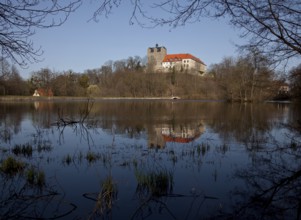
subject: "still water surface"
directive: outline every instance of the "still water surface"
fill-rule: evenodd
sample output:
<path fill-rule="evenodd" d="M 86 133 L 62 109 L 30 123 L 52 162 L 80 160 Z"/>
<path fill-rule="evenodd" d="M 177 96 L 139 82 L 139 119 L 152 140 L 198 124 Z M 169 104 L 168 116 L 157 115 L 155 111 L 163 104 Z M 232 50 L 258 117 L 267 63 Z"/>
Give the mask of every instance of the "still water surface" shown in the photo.
<path fill-rule="evenodd" d="M 0 112 L 0 160 L 2 164 L 0 172 L 0 219 L 34 218 L 57 219 L 223 219 L 293 219 L 300 218 L 301 209 L 300 124 L 300 107 L 289 103 L 239 104 L 233 104 L 218 102 L 180 101 L 131 101 L 97 101 L 1 103 Z M 8 174 L 3 171 L 3 162 L 10 156 L 26 165 L 16 174 Z M 44 181 L 39 182 L 36 177 L 30 181 L 29 175 L 30 169 L 45 176 Z"/>

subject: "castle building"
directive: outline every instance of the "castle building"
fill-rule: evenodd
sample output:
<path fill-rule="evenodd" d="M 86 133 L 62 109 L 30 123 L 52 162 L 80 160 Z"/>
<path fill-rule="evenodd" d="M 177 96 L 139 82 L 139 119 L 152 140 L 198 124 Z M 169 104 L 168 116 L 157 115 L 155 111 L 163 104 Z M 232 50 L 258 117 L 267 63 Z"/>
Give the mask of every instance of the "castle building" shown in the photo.
<path fill-rule="evenodd" d="M 162 71 L 162 62 L 166 55 L 167 55 L 167 51 L 165 47 L 159 47 L 157 43 L 155 47 L 149 47 L 147 53 L 148 62 L 148 66 L 152 68 L 152 70 L 157 71 Z"/>
<path fill-rule="evenodd" d="M 156 45 L 157 46 L 148 48 L 147 54 L 148 60 L 148 65 L 153 71 L 160 72 L 167 72 L 173 70 L 179 71 L 183 71 L 194 74 L 199 75 L 203 75 L 206 71 L 206 65 L 203 61 L 196 57 L 188 53 L 174 54 L 167 54 L 167 49 L 164 47 L 159 47 L 157 43 Z"/>

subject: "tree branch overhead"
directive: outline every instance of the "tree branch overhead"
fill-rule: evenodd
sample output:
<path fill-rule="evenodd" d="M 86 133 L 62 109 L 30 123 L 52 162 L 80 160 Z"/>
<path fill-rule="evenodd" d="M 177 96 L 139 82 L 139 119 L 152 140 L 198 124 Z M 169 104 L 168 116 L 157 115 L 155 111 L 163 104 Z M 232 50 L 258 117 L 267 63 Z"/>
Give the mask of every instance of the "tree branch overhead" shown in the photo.
<path fill-rule="evenodd" d="M 8 58 L 22 66 L 26 66 L 30 62 L 35 62 L 42 53 L 41 48 L 35 48 L 32 41 L 30 40 L 31 36 L 35 34 L 35 30 L 39 28 L 49 28 L 62 25 L 66 21 L 70 14 L 80 6 L 81 1 L 79 0 L 61 3 L 62 2 L 57 0 L 49 1 L 41 1 L 37 0 L 33 1 L 29 1 L 15 0 L 17 1 L 8 0 L 0 2 L 0 38 L 1 54 L 2 58 L 6 59 Z"/>
<path fill-rule="evenodd" d="M 210 0 L 192 0 L 188 1 L 170 0 L 164 0 L 159 3 L 147 3 L 141 0 L 131 0 L 133 7 L 132 13 L 130 20 L 134 18 L 139 24 L 147 24 L 153 27 L 158 26 L 166 25 L 174 28 L 192 23 L 198 22 L 205 17 L 210 17 L 214 19 L 227 19 L 232 26 L 239 28 L 242 32 L 241 37 L 246 38 L 249 40 L 245 48 L 252 48 L 256 47 L 261 49 L 264 54 L 273 58 L 275 62 L 281 62 L 289 59 L 294 56 L 301 56 L 301 32 L 300 28 L 301 12 L 301 2 L 298 0 Z M 104 13 L 108 15 L 107 11 L 111 12 L 112 8 L 106 6 L 120 6 L 122 0 L 106 0 L 101 2 L 100 6 L 97 10 L 96 17 Z M 155 9 L 157 13 L 149 13 Z"/>

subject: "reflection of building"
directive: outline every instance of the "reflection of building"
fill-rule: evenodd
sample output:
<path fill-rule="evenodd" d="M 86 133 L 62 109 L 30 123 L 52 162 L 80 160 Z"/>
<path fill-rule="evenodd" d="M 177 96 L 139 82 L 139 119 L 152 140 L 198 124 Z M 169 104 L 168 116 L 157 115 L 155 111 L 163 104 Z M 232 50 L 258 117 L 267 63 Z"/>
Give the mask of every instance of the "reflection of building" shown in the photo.
<path fill-rule="evenodd" d="M 165 146 L 167 142 L 188 143 L 196 139 L 201 136 L 201 134 L 205 131 L 205 127 L 201 122 L 200 124 L 194 125 L 188 124 L 190 125 L 179 125 L 175 126 L 167 125 L 162 125 L 162 127 L 160 127 L 154 128 L 154 131 L 152 132 L 149 131 L 149 146 L 154 147 L 165 147 Z"/>
<path fill-rule="evenodd" d="M 283 85 L 279 87 L 278 94 L 288 94 L 290 90 L 289 86 L 287 85 Z"/>
<path fill-rule="evenodd" d="M 36 101 L 35 100 L 34 105 L 35 110 L 40 110 L 48 112 L 53 110 L 54 106 L 54 103 L 52 102 L 42 102 Z"/>
<path fill-rule="evenodd" d="M 283 84 L 279 87 L 278 92 L 279 93 L 275 94 L 274 100 L 290 100 L 291 97 L 290 92 L 290 88 L 288 84 L 285 83 Z"/>
<path fill-rule="evenodd" d="M 162 134 L 164 141 L 169 142 L 188 143 L 194 140 L 200 136 L 201 134 L 201 132 L 199 132 L 195 129 L 191 129 L 185 127 L 180 130 L 178 129 L 175 130 L 171 128 L 162 128 Z"/>

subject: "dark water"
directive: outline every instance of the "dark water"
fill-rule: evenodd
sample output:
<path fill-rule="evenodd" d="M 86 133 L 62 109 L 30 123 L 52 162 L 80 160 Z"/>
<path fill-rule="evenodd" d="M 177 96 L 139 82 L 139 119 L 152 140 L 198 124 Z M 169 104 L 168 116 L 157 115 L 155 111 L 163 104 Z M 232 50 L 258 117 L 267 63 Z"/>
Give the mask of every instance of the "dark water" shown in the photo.
<path fill-rule="evenodd" d="M 44 218 L 49 219 L 228 219 L 296 219 L 301 216 L 300 118 L 300 107 L 289 103 L 241 104 L 231 104 L 219 102 L 177 101 L 107 101 L 91 102 L 52 102 L 4 103 L 0 104 L 0 158 L 1 162 L 0 179 L 0 219 Z M 4 165 L 6 158 L 13 158 L 23 163 L 22 168 L 13 173 L 4 170 Z M 30 176 L 31 170 L 35 173 L 34 177 Z"/>

